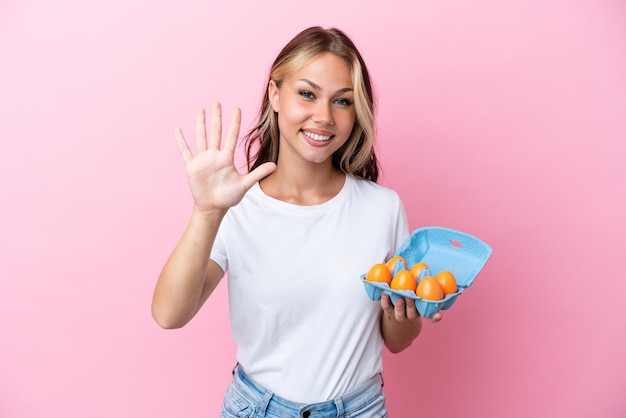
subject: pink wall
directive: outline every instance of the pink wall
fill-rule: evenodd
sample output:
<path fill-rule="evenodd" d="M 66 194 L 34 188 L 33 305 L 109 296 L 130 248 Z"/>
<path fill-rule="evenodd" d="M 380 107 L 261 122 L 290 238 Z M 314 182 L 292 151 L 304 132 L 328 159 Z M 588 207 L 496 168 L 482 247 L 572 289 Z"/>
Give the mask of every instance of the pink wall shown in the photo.
<path fill-rule="evenodd" d="M 257 110 L 266 70 L 283 43 L 307 25 L 339 26 L 350 33 L 366 58 L 375 81 L 380 103 L 380 155 L 385 167 L 385 183 L 397 189 L 405 201 L 413 228 L 437 224 L 473 233 L 493 245 L 494 255 L 475 283 L 437 325 L 427 324 L 419 341 L 401 355 L 386 355 L 386 388 L 391 417 L 625 417 L 623 394 L 626 383 L 626 322 L 620 306 L 626 287 L 623 271 L 626 244 L 626 123 L 626 5 L 620 0 L 521 1 L 481 0 L 408 1 L 382 10 L 379 2 L 321 0 L 303 8 L 290 1 L 238 2 L 180 1 L 43 2 L 20 0 L 0 4 L 0 176 L 2 199 L 0 222 L 0 311 L 3 319 L 0 346 L 0 416 L 13 418 L 56 417 L 216 417 L 234 358 L 224 286 L 188 327 L 166 333 L 151 320 L 149 306 L 156 275 L 188 219 L 190 199 L 172 133 L 176 126 L 192 132 L 195 109 L 221 99 L 226 109 L 241 105 L 247 127 Z"/>

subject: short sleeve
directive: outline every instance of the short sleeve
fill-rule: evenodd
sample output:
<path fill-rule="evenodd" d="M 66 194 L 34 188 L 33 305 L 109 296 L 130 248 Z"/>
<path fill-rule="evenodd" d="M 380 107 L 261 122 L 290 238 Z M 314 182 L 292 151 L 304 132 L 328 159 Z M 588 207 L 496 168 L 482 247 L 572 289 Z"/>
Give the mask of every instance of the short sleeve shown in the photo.
<path fill-rule="evenodd" d="M 224 272 L 228 272 L 228 260 L 225 236 L 227 235 L 228 227 L 228 214 L 222 222 L 219 228 L 214 242 L 211 250 L 210 259 L 212 260 L 220 266 Z"/>
<path fill-rule="evenodd" d="M 405 208 L 400 198 L 398 196 L 398 202 L 397 219 L 395 235 L 395 247 L 394 252 L 396 252 L 404 242 L 410 235 L 409 226 L 408 220 Z"/>

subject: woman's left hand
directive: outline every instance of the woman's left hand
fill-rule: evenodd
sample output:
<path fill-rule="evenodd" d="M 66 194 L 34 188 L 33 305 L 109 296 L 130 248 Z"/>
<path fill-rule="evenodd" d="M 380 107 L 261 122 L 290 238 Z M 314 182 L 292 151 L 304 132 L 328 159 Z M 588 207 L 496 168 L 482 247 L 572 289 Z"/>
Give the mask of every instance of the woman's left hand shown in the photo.
<path fill-rule="evenodd" d="M 381 299 L 381 306 L 385 314 L 399 322 L 402 322 L 407 320 L 412 321 L 421 317 L 417 310 L 414 299 L 408 298 L 397 298 L 395 307 L 391 301 L 391 297 L 383 291 Z M 426 318 L 432 323 L 439 322 L 443 317 L 442 312 L 438 312 L 431 318 Z"/>

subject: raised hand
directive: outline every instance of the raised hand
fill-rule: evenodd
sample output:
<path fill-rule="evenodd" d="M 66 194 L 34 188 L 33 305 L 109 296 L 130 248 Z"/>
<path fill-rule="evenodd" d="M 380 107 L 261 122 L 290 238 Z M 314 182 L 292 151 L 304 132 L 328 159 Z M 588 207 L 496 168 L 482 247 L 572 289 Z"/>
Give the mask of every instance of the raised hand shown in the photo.
<path fill-rule="evenodd" d="M 241 112 L 238 108 L 234 109 L 226 137 L 222 147 L 222 117 L 221 104 L 217 102 L 212 105 L 211 115 L 210 134 L 207 141 L 206 119 L 204 109 L 198 109 L 196 123 L 196 138 L 197 154 L 194 156 L 185 139 L 181 129 L 176 129 L 175 134 L 177 145 L 185 164 L 186 172 L 190 189 L 193 197 L 196 210 L 204 212 L 218 211 L 224 211 L 240 202 L 244 195 L 255 183 L 275 170 L 276 164 L 269 162 L 261 165 L 251 172 L 246 174 L 240 174 L 234 165 L 234 154 L 240 129 L 241 119 Z"/>

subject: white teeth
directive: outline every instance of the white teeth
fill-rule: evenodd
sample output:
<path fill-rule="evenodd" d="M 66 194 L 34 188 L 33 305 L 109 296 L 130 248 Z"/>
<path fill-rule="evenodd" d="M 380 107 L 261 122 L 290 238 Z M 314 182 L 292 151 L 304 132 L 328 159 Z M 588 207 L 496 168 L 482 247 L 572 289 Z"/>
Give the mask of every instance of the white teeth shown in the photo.
<path fill-rule="evenodd" d="M 304 135 L 311 139 L 316 140 L 314 141 L 319 141 L 324 142 L 322 141 L 327 141 L 332 137 L 330 136 L 319 135 L 317 134 L 305 131 L 303 131 Z"/>

